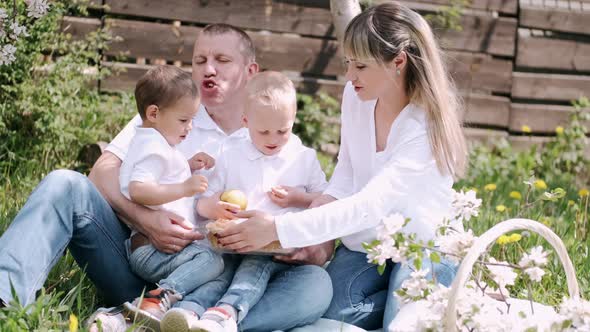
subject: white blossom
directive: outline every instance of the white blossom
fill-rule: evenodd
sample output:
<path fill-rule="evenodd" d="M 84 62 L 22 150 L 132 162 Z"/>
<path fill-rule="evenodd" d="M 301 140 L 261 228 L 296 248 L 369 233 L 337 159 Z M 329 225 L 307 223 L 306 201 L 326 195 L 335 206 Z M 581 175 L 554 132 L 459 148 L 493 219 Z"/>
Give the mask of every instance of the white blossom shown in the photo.
<path fill-rule="evenodd" d="M 429 271 L 428 269 L 426 270 L 420 270 L 412 272 L 409 279 L 404 280 L 401 286 L 405 291 L 408 296 L 413 298 L 420 297 L 424 296 L 424 292 L 428 289 L 429 283 L 426 277 Z"/>
<path fill-rule="evenodd" d="M 465 221 L 470 221 L 471 217 L 478 216 L 479 211 L 478 210 L 481 204 L 482 200 L 477 198 L 475 191 L 471 190 L 464 193 L 463 190 L 459 192 L 454 191 L 453 196 L 452 211 L 452 215 L 456 218 L 461 219 Z"/>
<path fill-rule="evenodd" d="M 579 300 L 564 298 L 560 306 L 559 315 L 564 319 L 571 320 L 573 328 L 570 330 L 583 331 L 590 331 L 590 302 L 583 300 L 577 299 Z"/>
<path fill-rule="evenodd" d="M 540 268 L 535 266 L 536 267 L 531 267 L 524 270 L 524 272 L 528 275 L 531 280 L 536 282 L 540 282 L 545 273 L 545 271 L 544 270 Z"/>
<path fill-rule="evenodd" d="M 12 44 L 5 44 L 0 50 L 0 65 L 8 64 L 12 63 L 15 59 L 16 46 L 15 48 Z"/>
<path fill-rule="evenodd" d="M 512 268 L 508 266 L 492 265 L 486 265 L 491 274 L 492 279 L 497 283 L 503 295 L 508 297 L 509 293 L 505 287 L 509 285 L 514 285 L 516 279 L 518 275 Z M 488 261 L 495 264 L 503 264 L 508 265 L 508 262 L 502 261 L 498 262 L 491 256 Z"/>
<path fill-rule="evenodd" d="M 448 258 L 454 262 L 459 263 L 461 259 L 473 245 L 476 238 L 473 234 L 472 230 L 470 229 L 466 232 L 456 232 L 446 235 L 441 236 L 437 238 L 437 242 L 439 245 L 442 252 L 449 254 Z"/>
<path fill-rule="evenodd" d="M 43 16 L 47 13 L 49 6 L 49 4 L 45 1 L 47 0 L 28 0 L 27 15 L 29 17 L 39 18 Z"/>
<path fill-rule="evenodd" d="M 536 266 L 541 267 L 547 264 L 548 260 L 547 258 L 548 254 L 547 252 L 543 250 L 542 246 L 538 246 L 531 249 L 530 254 L 525 253 L 519 262 L 519 265 L 524 268 L 532 266 Z"/>
<path fill-rule="evenodd" d="M 7 17 L 8 19 L 8 15 L 5 9 L 1 8 L 0 9 L 0 22 L 6 19 Z"/>
<path fill-rule="evenodd" d="M 28 34 L 26 30 L 26 27 L 21 25 L 16 21 L 13 21 L 10 26 L 10 30 L 12 30 L 10 36 L 12 39 L 16 39 L 20 36 L 22 35 L 24 36 L 28 36 Z"/>
<path fill-rule="evenodd" d="M 384 233 L 389 235 L 393 235 L 401 230 L 405 223 L 405 219 L 400 213 L 396 213 L 381 219 L 382 225 L 377 228 L 378 233 Z"/>

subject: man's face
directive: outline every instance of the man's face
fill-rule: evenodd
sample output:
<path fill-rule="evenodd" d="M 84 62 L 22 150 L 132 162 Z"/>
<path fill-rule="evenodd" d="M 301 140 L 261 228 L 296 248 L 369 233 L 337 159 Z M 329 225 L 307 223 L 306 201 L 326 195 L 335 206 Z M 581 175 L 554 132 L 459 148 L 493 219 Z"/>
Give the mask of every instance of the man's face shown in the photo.
<path fill-rule="evenodd" d="M 220 34 L 205 34 L 201 33 L 196 41 L 193 53 L 192 70 L 192 76 L 195 83 L 200 88 L 201 102 L 206 107 L 213 107 L 222 105 L 237 98 L 241 98 L 244 87 L 250 75 L 249 70 L 250 66 L 249 62 L 242 53 L 243 46 L 237 34 L 232 32 Z"/>

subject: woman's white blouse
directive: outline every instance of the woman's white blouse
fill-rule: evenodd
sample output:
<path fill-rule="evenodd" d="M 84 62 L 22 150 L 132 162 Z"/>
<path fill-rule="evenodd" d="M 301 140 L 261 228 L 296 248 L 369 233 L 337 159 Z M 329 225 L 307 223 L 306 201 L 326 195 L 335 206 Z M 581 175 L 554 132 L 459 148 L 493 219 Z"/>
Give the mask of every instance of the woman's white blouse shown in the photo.
<path fill-rule="evenodd" d="M 342 104 L 342 114 L 341 143 L 338 162 L 328 187 L 324 193 L 337 197 L 337 201 L 320 207 L 295 213 L 289 213 L 275 218 L 278 237 L 283 247 L 305 247 L 341 237 L 344 245 L 351 250 L 364 252 L 362 242 L 370 242 L 376 238 L 376 229 L 382 218 L 397 212 L 412 220 L 404 228 L 405 233 L 417 233 L 418 238 L 425 240 L 432 239 L 438 225 L 449 212 L 452 198 L 452 176 L 440 174 L 429 143 L 426 111 L 411 103 L 403 109 L 392 124 L 384 151 L 376 153 L 375 124 L 374 112 L 376 100 L 363 102 L 357 96 L 350 82 L 345 87 Z"/>

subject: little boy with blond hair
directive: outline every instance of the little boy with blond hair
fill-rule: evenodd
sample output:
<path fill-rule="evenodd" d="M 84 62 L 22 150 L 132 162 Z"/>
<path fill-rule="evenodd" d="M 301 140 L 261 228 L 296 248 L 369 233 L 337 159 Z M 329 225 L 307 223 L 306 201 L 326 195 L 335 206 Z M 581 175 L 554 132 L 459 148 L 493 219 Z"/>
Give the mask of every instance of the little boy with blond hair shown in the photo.
<path fill-rule="evenodd" d="M 244 122 L 250 137 L 228 143 L 218 159 L 207 190 L 197 202 L 197 212 L 202 216 L 212 220 L 223 219 L 236 219 L 235 214 L 241 207 L 219 200 L 225 190 L 236 189 L 246 193 L 249 209 L 261 210 L 277 215 L 308 208 L 313 199 L 319 196 L 328 184 L 314 150 L 304 146 L 299 138 L 292 133 L 297 106 L 295 89 L 292 82 L 284 75 L 278 72 L 263 72 L 253 77 L 246 85 Z M 260 299 L 265 291 L 269 280 L 274 274 L 288 268 L 288 264 L 273 261 L 270 256 L 246 255 L 242 259 L 231 280 L 224 280 L 229 286 L 224 293 L 217 294 L 218 301 L 214 307 L 206 308 L 207 301 L 193 298 L 191 300 L 202 306 L 200 312 L 189 312 L 185 309 L 173 308 L 162 318 L 161 331 L 183 330 L 188 331 L 237 332 L 237 326 Z M 213 289 L 202 292 L 211 294 L 215 287 L 205 283 L 199 290 L 209 287 Z"/>

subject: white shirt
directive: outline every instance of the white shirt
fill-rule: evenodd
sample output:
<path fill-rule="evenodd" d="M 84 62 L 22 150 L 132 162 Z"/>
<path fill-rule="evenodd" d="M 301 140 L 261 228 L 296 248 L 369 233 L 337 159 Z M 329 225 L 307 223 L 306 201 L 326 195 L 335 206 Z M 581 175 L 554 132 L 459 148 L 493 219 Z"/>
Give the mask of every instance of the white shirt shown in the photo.
<path fill-rule="evenodd" d="M 121 166 L 119 179 L 121 191 L 124 196 L 130 199 L 129 188 L 130 182 L 135 181 L 144 183 L 173 184 L 181 183 L 188 179 L 191 175 L 190 167 L 186 157 L 174 147 L 170 145 L 162 135 L 156 130 L 152 128 L 143 128 L 139 127 L 135 129 L 135 134 L 130 143 L 128 153 L 126 154 Z M 196 225 L 194 213 L 194 197 L 184 197 L 174 201 L 157 206 L 148 206 L 153 209 L 163 209 L 174 212 L 182 217 L 186 220 Z"/>
<path fill-rule="evenodd" d="M 243 128 L 229 135 L 219 128 L 217 124 L 213 121 L 203 106 L 201 105 L 197 113 L 192 121 L 192 129 L 187 138 L 178 145 L 177 149 L 185 155 L 186 159 L 190 159 L 194 155 L 199 152 L 204 152 L 216 159 L 220 153 L 223 142 L 227 139 L 242 138 L 248 135 L 247 129 Z M 110 143 L 105 150 L 115 154 L 119 159 L 124 160 L 126 154 L 137 127 L 141 127 L 142 121 L 139 115 L 136 115 L 114 139 Z"/>
<path fill-rule="evenodd" d="M 327 186 L 325 175 L 321 168 L 315 151 L 304 146 L 301 141 L 296 135 L 292 134 L 287 143 L 277 154 L 270 156 L 265 155 L 256 148 L 249 137 L 243 139 L 227 142 L 223 149 L 223 153 L 219 158 L 209 183 L 208 189 L 204 196 L 210 196 L 217 192 L 234 189 L 239 189 L 247 195 L 249 210 L 255 209 L 267 212 L 275 215 L 279 215 L 289 211 L 296 211 L 301 210 L 296 208 L 282 208 L 271 201 L 267 193 L 274 187 L 280 185 L 295 187 L 306 192 L 322 192 Z"/>
<path fill-rule="evenodd" d="M 342 237 L 342 243 L 351 250 L 365 252 L 362 243 L 371 241 L 376 238 L 376 228 L 382 218 L 397 212 L 412 220 L 404 228 L 405 233 L 417 233 L 419 239 L 427 240 L 433 238 L 438 225 L 450 210 L 452 195 L 452 176 L 440 174 L 430 147 L 426 111 L 411 103 L 405 107 L 392 124 L 384 151 L 376 153 L 375 122 L 374 111 L 377 100 L 362 102 L 355 93 L 351 83 L 345 86 L 342 104 L 342 114 L 341 145 L 337 164 L 328 188 L 324 193 L 339 198 L 334 202 L 317 208 L 295 213 L 289 213 L 275 218 L 278 237 L 283 247 L 303 247 Z"/>

